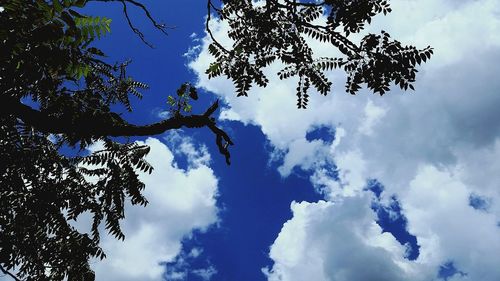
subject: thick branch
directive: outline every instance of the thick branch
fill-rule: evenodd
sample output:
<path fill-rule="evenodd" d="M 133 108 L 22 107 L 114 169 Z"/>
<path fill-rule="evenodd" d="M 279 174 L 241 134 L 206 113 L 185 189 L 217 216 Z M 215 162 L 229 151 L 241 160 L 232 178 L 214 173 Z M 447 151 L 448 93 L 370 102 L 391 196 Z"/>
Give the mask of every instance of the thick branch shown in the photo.
<path fill-rule="evenodd" d="M 220 152 L 224 155 L 228 164 L 230 164 L 228 146 L 233 144 L 228 135 L 221 129 L 217 127 L 214 120 L 211 116 L 218 107 L 218 101 L 213 104 L 203 115 L 188 115 L 190 116 L 177 115 L 159 122 L 147 125 L 134 125 L 122 120 L 120 121 L 110 121 L 112 119 L 95 116 L 83 116 L 80 118 L 66 118 L 50 115 L 42 111 L 36 110 L 12 98 L 0 98 L 1 114 L 11 114 L 22 121 L 26 124 L 33 127 L 38 131 L 50 134 L 64 134 L 76 137 L 82 139 L 92 137 L 101 137 L 110 136 L 114 137 L 125 136 L 148 136 L 161 134 L 168 130 L 177 129 L 184 127 L 189 128 L 195 128 L 208 127 L 216 136 L 216 142 Z"/>

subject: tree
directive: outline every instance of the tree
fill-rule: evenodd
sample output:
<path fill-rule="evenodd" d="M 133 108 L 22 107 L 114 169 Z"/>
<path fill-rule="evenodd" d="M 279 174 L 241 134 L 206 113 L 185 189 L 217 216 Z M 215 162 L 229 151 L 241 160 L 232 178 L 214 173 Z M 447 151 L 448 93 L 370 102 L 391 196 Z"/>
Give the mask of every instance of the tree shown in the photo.
<path fill-rule="evenodd" d="M 166 27 L 155 20 L 145 6 L 136 0 L 0 0 L 0 45 L 0 121 L 0 270 L 17 280 L 94 280 L 94 275 L 88 264 L 90 258 L 104 258 L 105 254 L 99 246 L 99 225 L 104 224 L 107 231 L 119 239 L 125 239 L 119 223 L 125 216 L 123 209 L 127 199 L 133 204 L 147 205 L 147 200 L 141 193 L 145 186 L 138 178 L 138 172 L 151 172 L 153 168 L 144 159 L 150 148 L 131 142 L 120 142 L 117 137 L 154 135 L 182 127 L 193 128 L 206 127 L 214 133 L 219 151 L 230 164 L 228 146 L 233 144 L 228 135 L 219 127 L 212 116 L 219 106 L 217 101 L 201 114 L 192 114 L 192 103 L 198 99 L 196 88 L 187 83 L 181 85 L 176 94 L 168 97 L 170 117 L 155 124 L 137 125 L 128 122 L 112 109 L 116 105 L 122 105 L 131 112 L 130 95 L 141 98 L 140 90 L 149 88 L 146 84 L 136 81 L 127 74 L 128 62 L 112 64 L 104 61 L 104 53 L 91 44 L 110 31 L 111 20 L 105 17 L 85 15 L 82 9 L 89 2 L 120 2 L 129 26 L 146 44 L 151 45 L 128 17 L 128 9 L 132 7 L 142 9 L 155 28 L 164 33 Z M 368 34 L 357 44 L 349 40 L 349 33 L 360 33 L 375 14 L 391 12 L 389 5 L 385 0 L 327 0 L 323 2 L 289 0 L 245 1 L 223 1 L 219 3 L 207 0 L 206 30 L 213 40 L 209 50 L 215 59 L 206 72 L 210 77 L 224 75 L 235 82 L 238 95 L 246 95 L 252 84 L 265 87 L 269 81 L 261 70 L 274 61 L 280 60 L 286 67 L 277 74 L 283 79 L 295 75 L 299 77 L 297 92 L 298 108 L 306 108 L 310 86 L 325 96 L 332 87 L 324 72 L 341 67 L 347 74 L 346 91 L 354 95 L 365 83 L 368 88 L 381 95 L 388 91 L 392 81 L 403 89 L 413 88 L 417 65 L 431 57 L 431 47 L 421 50 L 411 46 L 403 46 L 383 31 L 380 35 Z M 229 36 L 234 42 L 231 48 L 224 47 L 210 31 L 210 21 L 214 16 L 230 25 Z M 342 53 L 340 57 L 316 58 L 305 37 L 330 43 Z M 91 235 L 78 232 L 69 222 L 86 211 L 93 216 Z M 85 156 L 63 154 L 61 148 L 67 146 L 82 150 L 97 141 L 104 142 L 104 149 Z"/>

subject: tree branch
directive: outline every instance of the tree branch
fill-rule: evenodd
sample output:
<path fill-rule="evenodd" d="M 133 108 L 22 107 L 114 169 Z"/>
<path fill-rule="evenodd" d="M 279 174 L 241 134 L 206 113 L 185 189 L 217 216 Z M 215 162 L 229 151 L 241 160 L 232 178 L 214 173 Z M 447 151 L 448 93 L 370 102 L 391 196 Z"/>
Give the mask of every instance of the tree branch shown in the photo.
<path fill-rule="evenodd" d="M 229 51 L 225 48 L 217 41 L 210 28 L 211 14 L 211 10 L 212 8 L 216 9 L 211 0 L 208 0 L 207 3 L 207 16 L 205 24 L 205 28 L 207 32 L 211 38 L 214 44 L 215 44 L 222 50 L 226 53 L 229 53 Z"/>
<path fill-rule="evenodd" d="M 344 44 L 352 51 L 357 55 L 359 56 L 360 51 L 358 46 L 351 41 L 346 37 L 326 26 L 317 25 L 313 24 L 303 21 L 297 21 L 297 23 L 303 26 L 319 30 L 322 30 Z"/>
<path fill-rule="evenodd" d="M 9 276 L 15 280 L 18 281 L 23 281 L 20 279 L 14 274 L 5 269 L 1 264 L 0 266 L 0 271 L 4 274 Z"/>
<path fill-rule="evenodd" d="M 300 2 L 294 1 L 292 2 L 288 0 L 285 0 L 285 2 L 289 5 L 296 6 L 313 7 L 317 7 L 325 5 L 325 2 L 313 3 Z"/>
<path fill-rule="evenodd" d="M 183 116 L 184 115 L 177 115 L 159 122 L 147 125 L 137 125 L 131 124 L 123 120 L 107 119 L 97 116 L 91 116 L 83 115 L 79 118 L 69 118 L 62 116 L 55 116 L 34 109 L 13 98 L 1 97 L 0 102 L 1 114 L 10 114 L 21 120 L 26 124 L 35 128 L 41 132 L 51 134 L 64 134 L 77 137 L 79 139 L 110 136 L 114 137 L 129 136 L 142 136 L 157 135 L 169 130 L 183 128 L 181 127 L 194 128 L 208 127 L 216 136 L 216 143 L 221 153 L 225 156 L 227 165 L 230 165 L 230 156 L 228 146 L 234 144 L 226 133 L 221 129 L 216 126 L 215 120 L 211 116 L 218 107 L 218 101 L 208 108 L 204 114 Z"/>
<path fill-rule="evenodd" d="M 123 8 L 123 12 L 129 26 L 135 34 L 137 34 L 143 43 L 152 48 L 154 48 L 154 46 L 146 40 L 144 35 L 138 28 L 134 26 L 129 16 L 127 8 L 127 2 L 139 8 L 144 12 L 146 16 L 153 25 L 164 34 L 167 35 L 166 28 L 166 24 L 158 23 L 151 14 L 145 5 L 141 3 L 134 0 L 90 0 L 97 2 L 118 2 L 122 3 Z"/>

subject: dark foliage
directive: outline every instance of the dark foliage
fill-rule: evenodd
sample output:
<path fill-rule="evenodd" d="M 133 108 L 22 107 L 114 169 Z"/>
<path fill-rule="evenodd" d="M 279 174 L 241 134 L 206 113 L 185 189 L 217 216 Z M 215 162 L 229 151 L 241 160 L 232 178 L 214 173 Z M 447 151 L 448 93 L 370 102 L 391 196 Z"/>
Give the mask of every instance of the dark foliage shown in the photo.
<path fill-rule="evenodd" d="M 219 19 L 228 22 L 230 29 L 228 35 L 233 42 L 231 49 L 224 48 L 214 37 L 209 50 L 216 60 L 207 71 L 209 77 L 224 75 L 233 80 L 236 86 L 238 96 L 246 96 L 252 84 L 265 87 L 269 79 L 263 74 L 263 69 L 274 61 L 279 61 L 286 66 L 278 73 L 280 80 L 293 76 L 299 76 L 297 91 L 297 107 L 306 108 L 309 99 L 308 91 L 311 86 L 324 96 L 331 90 L 332 84 L 325 75 L 326 71 L 338 68 L 343 69 L 347 74 L 346 91 L 354 95 L 365 83 L 370 90 L 381 95 L 388 91 L 392 81 L 403 89 L 414 88 L 416 65 L 430 58 L 433 52 L 431 47 L 420 50 L 412 46 L 403 46 L 400 42 L 393 40 L 387 32 L 382 31 L 380 35 L 368 34 L 357 45 L 348 38 L 349 34 L 361 32 L 374 16 L 380 13 L 387 14 L 391 9 L 387 0 L 327 0 L 323 1 L 273 0 L 257 2 L 249 1 L 224 1 L 224 8 L 217 8 L 210 0 L 208 4 L 209 13 L 215 11 Z M 338 49 L 341 55 L 337 57 L 315 57 L 313 50 L 308 44 L 307 37 L 329 44 Z M 318 23 L 324 15 L 327 19 L 322 23 Z"/>
<path fill-rule="evenodd" d="M 119 240 L 125 237 L 120 228 L 120 220 L 124 218 L 124 204 L 129 200 L 132 204 L 147 205 L 147 199 L 141 195 L 144 185 L 138 178 L 138 173 L 151 173 L 153 168 L 144 160 L 150 148 L 133 143 L 118 142 L 115 137 L 156 135 L 172 129 L 206 127 L 213 132 L 220 152 L 229 164 L 228 146 L 233 144 L 227 134 L 217 126 L 212 115 L 218 108 L 217 101 L 202 114 L 192 114 L 192 103 L 198 99 L 197 89 L 186 82 L 168 99 L 170 117 L 157 123 L 145 125 L 130 124 L 110 108 L 121 104 L 125 110 L 132 111 L 130 96 L 142 97 L 141 91 L 149 87 L 127 75 L 128 62 L 112 64 L 104 61 L 104 53 L 91 43 L 109 33 L 111 19 L 81 14 L 88 1 L 121 3 L 130 28 L 147 44 L 151 45 L 128 17 L 128 8 L 142 9 L 155 28 L 165 33 L 166 27 L 156 22 L 144 5 L 134 0 L 0 0 L 0 86 L 0 271 L 18 280 L 94 280 L 94 275 L 89 265 L 89 259 L 106 257 L 99 245 L 100 225 Z M 215 59 L 207 71 L 210 77 L 224 74 L 236 83 L 238 95 L 246 95 L 252 84 L 266 86 L 268 80 L 261 70 L 277 59 L 287 66 L 277 74 L 282 78 L 299 75 L 298 108 L 304 108 L 308 100 L 307 90 L 312 86 L 322 94 L 327 94 L 332 86 L 324 72 L 336 68 L 343 68 L 348 74 L 347 91 L 354 94 L 364 82 L 373 91 L 384 94 L 392 81 L 406 90 L 415 80 L 416 66 L 430 57 L 433 49 L 418 50 L 395 41 L 385 32 L 380 35 L 369 34 L 357 45 L 347 39 L 348 34 L 360 32 L 375 14 L 391 12 L 387 2 L 374 0 L 332 0 L 319 3 L 308 1 L 263 1 L 260 6 L 251 1 L 224 1 L 221 9 L 208 0 L 207 31 L 211 34 L 209 27 L 210 15 L 214 10 L 221 21 L 227 21 L 231 28 L 228 35 L 234 42 L 231 50 L 227 49 L 215 40 L 209 48 Z M 333 44 L 344 56 L 328 58 L 316 58 L 306 41 L 306 36 Z M 80 233 L 69 223 L 83 213 L 89 213 L 93 219 L 90 233 Z M 61 147 L 70 147 L 82 151 L 97 141 L 103 142 L 103 149 L 84 156 L 71 156 L 61 153 Z M 324 25 L 316 25 L 314 21 L 327 12 L 328 20 Z"/>
<path fill-rule="evenodd" d="M 124 217 L 124 205 L 127 199 L 133 204 L 147 205 L 147 200 L 141 195 L 144 185 L 138 178 L 138 172 L 150 173 L 153 168 L 144 159 L 150 148 L 132 143 L 118 143 L 112 137 L 156 135 L 170 129 L 207 127 L 215 134 L 217 144 L 229 163 L 228 144 L 233 144 L 228 136 L 218 127 L 211 116 L 217 108 L 217 102 L 200 115 L 182 115 L 191 111 L 190 101 L 197 99 L 196 89 L 182 85 L 178 93 L 186 110 L 172 106 L 170 118 L 154 124 L 140 126 L 128 123 L 110 108 L 120 103 L 126 110 L 132 111 L 129 95 L 141 98 L 139 90 L 149 88 L 143 83 L 135 81 L 126 74 L 128 62 L 112 65 L 103 61 L 104 55 L 102 51 L 92 46 L 92 42 L 110 31 L 110 19 L 83 15 L 78 10 L 88 2 L 83 0 L 48 1 L 2 0 L 0 4 L 4 9 L 0 14 L 0 125 L 0 250 L 0 268 L 6 275 L 15 272 L 18 279 L 33 280 L 93 280 L 93 274 L 88 265 L 89 258 L 104 258 L 105 254 L 99 246 L 99 227 L 102 223 L 109 233 L 119 239 L 125 239 L 119 224 Z M 97 141 L 104 142 L 104 149 L 87 156 L 66 156 L 60 153 L 60 148 L 67 145 L 82 150 Z M 92 232 L 88 234 L 78 232 L 69 222 L 83 213 L 90 213 L 93 217 Z M 120 1 L 126 6 L 134 1 Z M 158 29 L 163 26 L 153 22 Z"/>

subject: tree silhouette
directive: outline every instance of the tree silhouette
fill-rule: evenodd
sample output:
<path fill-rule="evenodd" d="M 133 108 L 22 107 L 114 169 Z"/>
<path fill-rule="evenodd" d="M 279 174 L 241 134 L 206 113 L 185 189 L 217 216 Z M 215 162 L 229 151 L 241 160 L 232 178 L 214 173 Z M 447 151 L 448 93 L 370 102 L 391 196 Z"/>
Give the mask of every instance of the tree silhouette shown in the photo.
<path fill-rule="evenodd" d="M 119 142 L 116 137 L 157 135 L 171 129 L 207 127 L 215 136 L 217 146 L 229 165 L 230 161 L 228 146 L 233 144 L 228 135 L 219 127 L 212 116 L 219 106 L 217 101 L 201 114 L 192 114 L 192 103 L 198 99 L 196 89 L 188 83 L 181 85 L 176 94 L 168 98 L 170 118 L 153 124 L 142 125 L 130 124 L 111 108 L 119 104 L 132 111 L 129 96 L 142 97 L 140 91 L 149 88 L 146 84 L 136 81 L 127 74 L 128 62 L 112 64 L 104 61 L 104 53 L 91 44 L 110 31 L 110 18 L 82 14 L 82 9 L 89 2 L 120 2 L 130 28 L 142 41 L 151 46 L 142 33 L 129 18 L 128 8 L 141 8 L 155 28 L 165 33 L 167 27 L 157 22 L 144 5 L 134 0 L 0 0 L 0 127 L 0 271 L 18 280 L 94 280 L 94 274 L 89 265 L 89 259 L 106 257 L 99 245 L 99 226 L 103 224 L 108 232 L 118 239 L 125 239 L 119 224 L 124 217 L 124 204 L 128 199 L 133 204 L 147 205 L 147 200 L 141 193 L 145 186 L 138 178 L 138 172 L 151 173 L 153 168 L 144 159 L 150 148 L 131 142 Z M 349 40 L 349 33 L 359 33 L 375 14 L 390 12 L 389 3 L 383 0 L 327 0 L 323 2 L 288 0 L 246 1 L 223 1 L 219 3 L 207 0 L 206 32 L 214 39 L 209 49 L 215 60 L 206 71 L 209 77 L 224 75 L 235 82 L 238 95 L 246 95 L 252 84 L 266 87 L 268 80 L 261 70 L 277 59 L 286 66 L 278 74 L 281 79 L 296 75 L 300 78 L 297 90 L 298 108 L 306 108 L 310 86 L 325 96 L 332 87 L 324 72 L 341 67 L 347 74 L 346 90 L 353 95 L 365 84 L 376 93 L 385 94 L 393 82 L 403 89 L 413 88 L 417 65 L 431 57 L 431 47 L 421 50 L 411 46 L 403 46 L 383 31 L 380 35 L 368 34 L 357 44 Z M 214 18 L 228 23 L 232 46 L 223 46 L 212 34 L 209 22 Z M 306 37 L 330 44 L 341 52 L 339 56 L 316 58 Z M 104 149 L 85 156 L 71 156 L 61 153 L 61 147 L 68 146 L 83 150 L 97 141 L 104 143 Z M 91 234 L 80 233 L 68 222 L 87 212 L 93 217 Z"/>

